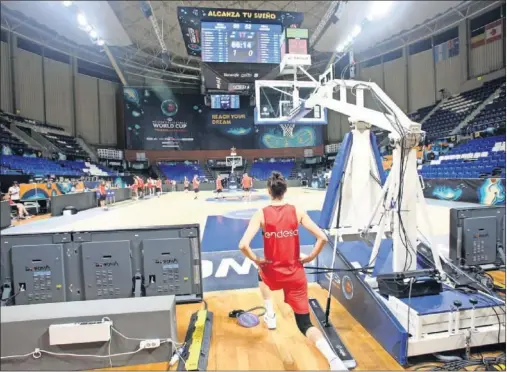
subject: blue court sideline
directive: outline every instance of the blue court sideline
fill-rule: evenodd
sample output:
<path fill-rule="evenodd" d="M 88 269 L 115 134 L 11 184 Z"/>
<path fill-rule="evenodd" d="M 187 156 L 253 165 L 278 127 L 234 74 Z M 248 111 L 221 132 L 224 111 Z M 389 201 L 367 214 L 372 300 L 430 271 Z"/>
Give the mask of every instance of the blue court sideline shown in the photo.
<path fill-rule="evenodd" d="M 239 242 L 247 228 L 249 221 L 242 216 L 241 218 L 234 218 L 230 216 L 208 216 L 206 222 L 203 236 L 201 244 L 201 252 L 210 252 L 233 251 L 238 249 Z M 305 228 L 299 227 L 300 245 L 314 245 L 315 239 Z M 254 238 L 251 245 L 252 248 L 262 248 L 262 241 L 261 232 L 259 231 Z M 310 218 L 317 223 L 320 216 L 320 211 L 315 210 L 313 211 L 308 211 Z M 247 210 L 252 214 L 256 211 L 254 210 Z"/>

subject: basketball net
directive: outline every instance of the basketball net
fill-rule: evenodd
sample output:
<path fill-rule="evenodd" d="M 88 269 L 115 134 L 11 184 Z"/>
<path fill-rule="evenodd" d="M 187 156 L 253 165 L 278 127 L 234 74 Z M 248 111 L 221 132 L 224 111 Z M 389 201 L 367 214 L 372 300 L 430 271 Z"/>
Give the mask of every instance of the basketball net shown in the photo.
<path fill-rule="evenodd" d="M 294 123 L 289 123 L 285 124 L 280 124 L 280 126 L 283 132 L 283 136 L 286 137 L 293 137 L 293 131 L 296 124 Z"/>

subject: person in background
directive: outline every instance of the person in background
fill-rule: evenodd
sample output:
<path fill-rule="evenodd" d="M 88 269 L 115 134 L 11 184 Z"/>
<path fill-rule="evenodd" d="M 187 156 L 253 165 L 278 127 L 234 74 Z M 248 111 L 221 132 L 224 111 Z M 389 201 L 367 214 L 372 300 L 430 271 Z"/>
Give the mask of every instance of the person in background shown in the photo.
<path fill-rule="evenodd" d="M 189 191 L 189 182 L 186 176 L 184 178 L 184 183 L 183 181 L 184 187 L 184 191 L 185 193 Z"/>
<path fill-rule="evenodd" d="M 199 187 L 199 185 L 200 183 L 197 175 L 194 175 L 192 182 L 193 188 L 195 195 L 194 200 L 198 199 Z"/>
<path fill-rule="evenodd" d="M 112 182 L 109 180 L 105 182 L 106 196 L 106 204 L 113 204 L 114 200 L 114 193 L 112 189 Z"/>
<path fill-rule="evenodd" d="M 144 179 L 141 177 L 137 177 L 138 181 L 138 198 L 144 198 L 145 194 L 145 186 Z"/>
<path fill-rule="evenodd" d="M 155 188 L 157 197 L 161 197 L 160 196 L 162 192 L 162 182 L 160 178 L 158 178 L 155 182 Z"/>
<path fill-rule="evenodd" d="M 139 191 L 138 193 L 139 187 L 139 180 L 137 176 L 133 176 L 133 181 L 135 182 L 131 185 L 132 195 L 132 196 L 134 200 L 138 200 L 139 196 Z"/>
<path fill-rule="evenodd" d="M 76 184 L 77 186 L 77 182 L 72 182 L 71 184 L 70 193 L 76 193 L 77 189 Z"/>
<path fill-rule="evenodd" d="M 147 180 L 147 185 L 148 191 L 150 196 L 153 196 L 155 191 L 155 186 L 154 179 L 150 177 Z"/>
<path fill-rule="evenodd" d="M 100 205 L 104 211 L 108 209 L 106 203 L 107 194 L 106 185 L 104 180 L 102 180 L 99 184 L 97 189 Z"/>
<path fill-rule="evenodd" d="M 216 191 L 215 189 L 216 194 L 215 198 L 218 199 L 219 197 L 223 199 L 224 198 L 222 192 L 223 192 L 222 177 L 223 176 L 219 175 L 218 176 L 216 180 Z"/>
<path fill-rule="evenodd" d="M 3 198 L 3 199 L 8 201 L 10 206 L 12 207 L 16 207 L 18 211 L 18 218 L 21 219 L 28 219 L 32 217 L 28 212 L 26 208 L 23 204 L 19 202 L 19 198 L 17 202 L 15 202 L 10 196 L 10 194 L 6 194 Z"/>
<path fill-rule="evenodd" d="M 246 173 L 244 173 L 241 182 L 244 193 L 243 196 L 244 199 L 249 200 L 250 200 L 251 192 L 251 190 L 253 186 L 253 181 L 251 177 Z"/>
<path fill-rule="evenodd" d="M 12 186 L 8 189 L 8 192 L 9 200 L 13 201 L 15 203 L 20 203 L 20 188 L 18 182 L 19 181 L 14 181 Z"/>

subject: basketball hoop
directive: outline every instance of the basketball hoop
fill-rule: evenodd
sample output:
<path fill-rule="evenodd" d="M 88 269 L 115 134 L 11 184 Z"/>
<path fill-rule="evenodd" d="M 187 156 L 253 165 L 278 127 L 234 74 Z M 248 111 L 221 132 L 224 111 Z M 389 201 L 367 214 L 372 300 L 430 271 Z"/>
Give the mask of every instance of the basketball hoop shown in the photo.
<path fill-rule="evenodd" d="M 296 124 L 294 123 L 289 123 L 285 124 L 280 124 L 280 126 L 283 132 L 283 136 L 286 137 L 293 137 L 293 131 Z"/>

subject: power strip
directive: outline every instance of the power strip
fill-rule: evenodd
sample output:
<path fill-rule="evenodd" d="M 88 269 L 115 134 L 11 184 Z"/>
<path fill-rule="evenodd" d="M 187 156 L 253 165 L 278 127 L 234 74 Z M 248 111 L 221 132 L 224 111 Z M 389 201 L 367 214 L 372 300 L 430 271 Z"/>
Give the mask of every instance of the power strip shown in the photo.
<path fill-rule="evenodd" d="M 160 339 L 148 339 L 140 342 L 140 349 L 153 349 L 158 348 L 161 344 L 161 343 Z"/>
<path fill-rule="evenodd" d="M 106 342 L 110 340 L 111 336 L 111 331 L 112 321 L 97 321 L 95 322 L 67 323 L 65 324 L 53 324 L 49 326 L 49 339 L 50 345 L 62 345 L 77 344 L 97 342 Z"/>

